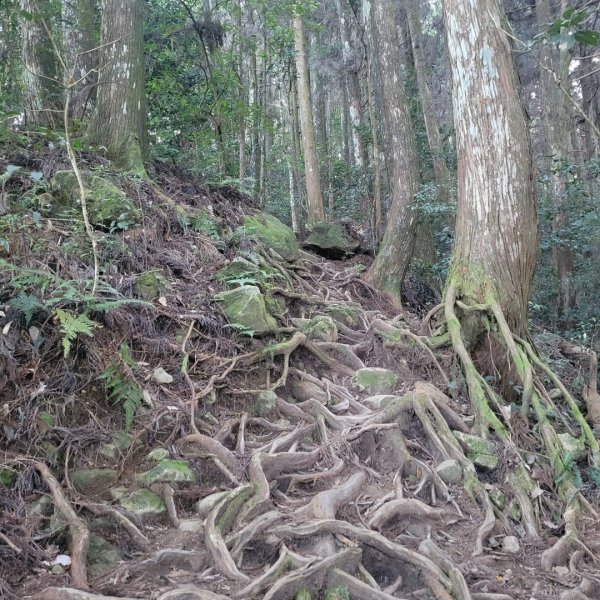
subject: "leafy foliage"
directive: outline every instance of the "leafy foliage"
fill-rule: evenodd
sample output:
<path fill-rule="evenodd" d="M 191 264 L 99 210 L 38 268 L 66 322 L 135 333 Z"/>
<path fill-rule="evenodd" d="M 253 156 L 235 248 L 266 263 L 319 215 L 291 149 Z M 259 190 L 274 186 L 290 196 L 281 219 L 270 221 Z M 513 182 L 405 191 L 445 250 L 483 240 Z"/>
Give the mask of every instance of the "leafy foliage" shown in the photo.
<path fill-rule="evenodd" d="M 104 384 L 113 403 L 122 407 L 125 417 L 125 431 L 129 432 L 131 428 L 135 414 L 143 402 L 143 393 L 141 387 L 136 381 L 133 372 L 138 367 L 132 357 L 130 348 L 124 343 L 122 343 L 117 354 L 111 361 L 105 370 L 100 374 L 99 378 Z"/>
<path fill-rule="evenodd" d="M 92 320 L 84 313 L 78 315 L 68 311 L 60 309 L 56 309 L 55 314 L 59 321 L 62 333 L 62 342 L 65 359 L 70 352 L 73 342 L 77 339 L 78 335 L 85 335 L 89 337 L 93 337 L 93 330 L 100 325 Z"/>

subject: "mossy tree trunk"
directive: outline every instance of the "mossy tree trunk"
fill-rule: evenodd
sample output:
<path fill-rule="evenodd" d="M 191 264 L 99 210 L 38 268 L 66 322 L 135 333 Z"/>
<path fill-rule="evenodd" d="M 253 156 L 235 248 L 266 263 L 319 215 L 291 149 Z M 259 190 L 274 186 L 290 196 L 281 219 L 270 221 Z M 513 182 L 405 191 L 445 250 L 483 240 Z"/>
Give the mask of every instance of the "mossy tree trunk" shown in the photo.
<path fill-rule="evenodd" d="M 491 299 L 498 302 L 512 330 L 520 336 L 527 331 L 527 303 L 535 265 L 537 245 L 537 220 L 535 206 L 534 168 L 532 162 L 528 129 L 519 95 L 517 78 L 508 37 L 504 32 L 504 14 L 497 0 L 445 0 L 443 4 L 452 77 L 452 94 L 458 165 L 458 185 L 456 239 L 450 270 L 448 283 L 456 289 L 458 296 L 468 303 L 489 303 Z"/>
<path fill-rule="evenodd" d="M 62 110 L 64 99 L 61 85 L 62 75 L 58 66 L 58 60 L 51 41 L 52 27 L 51 16 L 40 10 L 40 5 L 34 0 L 21 0 L 21 8 L 22 12 L 21 25 L 22 88 L 26 123 L 28 127 L 45 127 L 54 128 L 62 123 Z"/>
<path fill-rule="evenodd" d="M 294 30 L 295 38 L 297 79 L 298 85 L 298 96 L 303 148 L 304 152 L 305 173 L 308 204 L 308 219 L 310 225 L 325 220 L 325 215 L 322 194 L 317 150 L 316 146 L 310 86 L 308 63 L 305 40 L 304 25 L 302 17 L 299 15 L 294 18 Z"/>
<path fill-rule="evenodd" d="M 413 206 L 419 183 L 419 169 L 414 134 L 400 64 L 398 31 L 393 17 L 395 4 L 390 0 L 372 0 L 372 15 L 375 25 L 374 30 L 378 32 L 376 57 L 381 80 L 381 103 L 386 163 L 391 192 L 391 204 L 387 217 L 387 223 L 382 243 L 376 258 L 367 275 L 374 285 L 387 292 L 400 302 L 402 283 L 413 254 L 417 221 Z"/>
<path fill-rule="evenodd" d="M 101 39 L 99 62 L 101 69 L 98 86 L 96 111 L 90 127 L 90 136 L 94 142 L 107 148 L 109 155 L 118 167 L 145 175 L 144 162 L 147 157 L 147 105 L 145 89 L 144 44 L 143 36 L 144 10 L 144 0 L 102 0 Z"/>

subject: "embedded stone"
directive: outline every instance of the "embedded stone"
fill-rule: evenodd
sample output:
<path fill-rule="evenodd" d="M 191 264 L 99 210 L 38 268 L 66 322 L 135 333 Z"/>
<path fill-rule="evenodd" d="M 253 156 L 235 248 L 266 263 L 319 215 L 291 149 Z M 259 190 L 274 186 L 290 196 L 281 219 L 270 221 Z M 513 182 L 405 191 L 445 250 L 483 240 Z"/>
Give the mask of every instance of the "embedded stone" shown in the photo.
<path fill-rule="evenodd" d="M 454 434 L 465 451 L 467 456 L 475 465 L 491 470 L 495 469 L 499 460 L 496 447 L 494 443 L 490 441 L 474 435 L 468 434 L 458 431 L 453 431 Z"/>
<path fill-rule="evenodd" d="M 566 453 L 570 455 L 574 461 L 583 459 L 586 455 L 585 443 L 583 439 L 574 437 L 570 434 L 565 432 L 557 435 Z"/>
<path fill-rule="evenodd" d="M 499 489 L 493 486 L 488 491 L 489 498 L 492 502 L 499 510 L 503 510 L 505 506 L 506 500 L 505 494 Z"/>
<path fill-rule="evenodd" d="M 337 321 L 349 327 L 356 327 L 359 323 L 359 310 L 351 306 L 344 304 L 333 304 L 325 307 L 324 312 Z"/>
<path fill-rule="evenodd" d="M 133 568 L 137 572 L 147 572 L 153 574 L 164 576 L 169 574 L 172 570 L 176 570 L 190 572 L 198 572 L 202 570 L 206 563 L 206 554 L 197 551 L 187 550 L 183 550 L 176 548 L 166 548 L 157 551 L 148 559 L 140 563 Z"/>
<path fill-rule="evenodd" d="M 223 499 L 230 493 L 227 490 L 222 492 L 217 492 L 203 498 L 198 501 L 195 506 L 196 513 L 201 517 L 206 517 L 211 510 Z"/>
<path fill-rule="evenodd" d="M 253 277 L 257 275 L 261 270 L 259 266 L 242 257 L 235 257 L 230 263 L 216 273 L 215 278 L 219 281 L 226 282 L 238 280 L 244 278 Z"/>
<path fill-rule="evenodd" d="M 327 342 L 336 342 L 338 338 L 338 332 L 337 327 L 332 317 L 325 315 L 319 315 L 309 319 L 292 319 L 292 324 L 302 332 L 306 334 L 309 339 Z"/>
<path fill-rule="evenodd" d="M 287 226 L 274 216 L 261 212 L 259 212 L 251 216 L 244 217 L 244 228 L 247 234 L 257 237 L 260 242 L 267 248 L 273 249 L 278 254 L 285 260 L 290 261 L 297 260 L 300 256 L 300 249 L 294 232 Z"/>
<path fill-rule="evenodd" d="M 199 519 L 189 518 L 187 519 L 183 519 L 180 521 L 178 529 L 185 532 L 192 532 L 197 533 L 203 531 L 204 527 L 204 519 Z"/>
<path fill-rule="evenodd" d="M 70 471 L 69 476 L 71 481 L 76 490 L 88 496 L 101 496 L 105 494 L 107 489 L 115 484 L 118 478 L 118 472 L 113 469 L 79 469 Z"/>
<path fill-rule="evenodd" d="M 153 374 L 153 378 L 157 383 L 164 384 L 169 384 L 173 382 L 173 376 L 166 372 L 163 367 L 159 367 L 154 370 Z"/>
<path fill-rule="evenodd" d="M 259 288 L 255 286 L 242 286 L 233 290 L 225 291 L 215 296 L 215 301 L 219 303 L 224 314 L 228 321 L 231 325 L 238 326 L 254 334 L 258 335 L 270 332 L 277 328 L 277 324 L 275 320 L 267 311 L 264 297 Z"/>
<path fill-rule="evenodd" d="M 398 380 L 398 376 L 393 372 L 384 368 L 372 367 L 367 367 L 357 370 L 353 378 L 353 384 L 361 390 L 374 395 L 383 394 L 390 394 L 394 389 Z"/>
<path fill-rule="evenodd" d="M 162 514 L 166 511 L 166 507 L 162 499 L 155 493 L 147 489 L 140 489 L 128 495 L 121 497 L 119 501 L 120 506 L 127 511 L 142 516 L 153 516 Z"/>
<path fill-rule="evenodd" d="M 87 556 L 87 563 L 90 574 L 94 576 L 98 576 L 103 575 L 113 570 L 115 566 L 123 560 L 123 556 L 121 552 L 118 548 L 101 537 L 92 533 L 90 539 L 90 543 Z"/>
<path fill-rule="evenodd" d="M 277 400 L 277 394 L 272 391 L 262 391 L 257 397 L 254 404 L 254 411 L 256 415 L 260 417 L 264 417 L 268 415 L 275 409 Z"/>
<path fill-rule="evenodd" d="M 435 470 L 444 483 L 450 484 L 451 483 L 456 483 L 462 480 L 463 474 L 462 466 L 454 459 L 448 459 L 436 466 Z"/>
<path fill-rule="evenodd" d="M 520 545 L 517 537 L 513 536 L 506 536 L 503 538 L 502 547 L 503 551 L 510 554 L 517 554 L 520 550 Z"/>
<path fill-rule="evenodd" d="M 368 408 L 375 411 L 385 407 L 388 404 L 398 398 L 398 396 L 387 394 L 377 395 L 371 396 L 361 401 L 362 404 Z"/>
<path fill-rule="evenodd" d="M 196 476 L 186 461 L 165 459 L 160 461 L 156 466 L 145 472 L 137 475 L 136 479 L 146 485 L 149 485 L 160 482 L 196 482 Z"/>
<path fill-rule="evenodd" d="M 170 458 L 170 453 L 167 449 L 163 448 L 155 448 L 146 457 L 148 461 L 159 462 Z"/>
<path fill-rule="evenodd" d="M 303 244 L 305 248 L 332 259 L 340 259 L 354 254 L 358 249 L 360 245 L 359 241 L 351 237 L 341 224 L 333 222 L 321 222 L 314 225 L 308 237 Z"/>

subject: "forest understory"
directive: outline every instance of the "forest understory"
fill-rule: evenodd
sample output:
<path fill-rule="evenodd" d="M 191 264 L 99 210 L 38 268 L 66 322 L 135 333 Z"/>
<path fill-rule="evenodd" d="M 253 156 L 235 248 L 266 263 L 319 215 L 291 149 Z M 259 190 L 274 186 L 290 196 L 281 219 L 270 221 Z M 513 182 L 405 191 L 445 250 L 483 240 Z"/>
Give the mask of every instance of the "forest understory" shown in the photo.
<path fill-rule="evenodd" d="M 94 600 L 102 598 L 147 598 L 164 600 L 269 599 L 484 599 L 599 598 L 598 449 L 594 426 L 600 424 L 594 378 L 579 397 L 568 392 L 582 374 L 595 372 L 594 357 L 541 330 L 528 342 L 513 336 L 496 304 L 468 306 L 449 288 L 444 302 L 426 313 L 416 289 L 402 310 L 362 279 L 367 255 L 336 262 L 300 250 L 288 261 L 243 225 L 245 216 L 257 213 L 253 201 L 231 188 L 211 188 L 162 166 L 153 174 L 154 182 L 115 175 L 96 157 L 84 157 L 83 164 L 118 184 L 144 213 L 140 225 L 113 234 L 97 227 L 101 284 L 92 295 L 89 244 L 79 220 L 41 213 L 3 222 L 0 377 L 2 439 L 0 549 L 0 597 L 45 600 Z M 269 330 L 261 334 L 228 324 L 219 307 L 219 291 L 257 287 L 265 301 Z M 67 165 L 60 152 L 37 159 L 21 157 L 22 168 L 41 171 L 47 181 Z M 460 327 L 471 314 L 488 328 L 482 342 L 471 348 Z M 17 173 L 7 185 L 24 192 L 33 181 Z M 37 203 L 49 200 L 33 189 Z"/>

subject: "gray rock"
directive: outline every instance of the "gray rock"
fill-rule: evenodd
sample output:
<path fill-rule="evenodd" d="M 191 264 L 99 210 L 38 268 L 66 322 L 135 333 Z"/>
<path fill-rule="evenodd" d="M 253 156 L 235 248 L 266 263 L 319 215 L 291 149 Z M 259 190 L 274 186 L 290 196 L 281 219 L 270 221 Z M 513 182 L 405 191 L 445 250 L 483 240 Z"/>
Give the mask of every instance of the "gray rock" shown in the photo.
<path fill-rule="evenodd" d="M 134 568 L 136 572 L 145 572 L 154 575 L 164 576 L 175 570 L 190 572 L 199 572 L 204 569 L 207 562 L 207 556 L 203 553 L 197 551 L 174 549 L 176 548 L 166 548 L 158 551 L 150 558 L 140 563 Z"/>
<path fill-rule="evenodd" d="M 78 469 L 73 470 L 69 473 L 70 479 L 76 490 L 88 496 L 94 496 L 99 497 L 105 495 L 108 488 L 116 483 L 118 478 L 118 471 L 111 469 Z"/>
<path fill-rule="evenodd" d="M 188 519 L 181 519 L 178 529 L 185 532 L 195 532 L 195 533 L 203 531 L 204 527 L 204 519 L 199 519 L 190 518 Z"/>
<path fill-rule="evenodd" d="M 268 313 L 263 295 L 257 286 L 246 285 L 235 289 L 217 294 L 214 299 L 220 305 L 223 312 L 229 323 L 240 327 L 256 335 L 267 333 L 276 329 L 277 324 L 274 318 Z"/>
<path fill-rule="evenodd" d="M 394 390 L 398 380 L 398 376 L 390 370 L 376 367 L 368 367 L 357 370 L 352 380 L 354 385 L 360 389 L 374 395 L 389 394 Z"/>
<path fill-rule="evenodd" d="M 517 537 L 513 536 L 506 536 L 503 538 L 502 547 L 503 551 L 510 554 L 517 554 L 520 550 L 520 545 Z"/>
<path fill-rule="evenodd" d="M 168 460 L 162 460 L 151 469 L 143 473 L 137 475 L 136 479 L 144 484 L 149 486 L 152 484 L 160 482 L 195 482 L 196 478 L 194 473 L 186 461 L 166 459 Z"/>
<path fill-rule="evenodd" d="M 457 460 L 449 459 L 439 464 L 435 469 L 436 473 L 439 475 L 443 482 L 448 484 L 452 483 L 456 483 L 462 480 L 463 474 L 463 470 Z"/>
<path fill-rule="evenodd" d="M 146 457 L 148 461 L 159 462 L 170 458 L 170 453 L 167 449 L 163 448 L 155 448 Z"/>
<path fill-rule="evenodd" d="M 128 495 L 121 497 L 119 501 L 120 506 L 127 511 L 142 516 L 153 516 L 162 514 L 166 511 L 166 507 L 163 501 L 158 495 L 151 491 L 146 489 L 140 489 Z"/>
<path fill-rule="evenodd" d="M 92 576 L 98 576 L 103 575 L 113 570 L 115 566 L 123 560 L 123 556 L 121 552 L 118 548 L 101 537 L 91 533 L 87 558 L 87 562 L 89 571 Z"/>
<path fill-rule="evenodd" d="M 274 410 L 276 406 L 277 396 L 275 392 L 271 391 L 262 391 L 257 397 L 254 404 L 254 411 L 256 415 L 260 417 L 264 417 L 270 414 Z"/>

